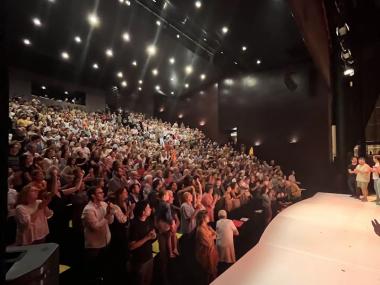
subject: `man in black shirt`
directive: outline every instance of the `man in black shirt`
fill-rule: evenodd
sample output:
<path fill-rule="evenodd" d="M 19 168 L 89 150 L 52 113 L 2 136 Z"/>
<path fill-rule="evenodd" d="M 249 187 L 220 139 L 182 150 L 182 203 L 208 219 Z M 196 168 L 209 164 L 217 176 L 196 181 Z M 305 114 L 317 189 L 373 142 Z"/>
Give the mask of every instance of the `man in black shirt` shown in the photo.
<path fill-rule="evenodd" d="M 355 169 L 358 163 L 358 161 L 357 157 L 353 156 L 351 160 L 351 164 L 348 165 L 348 174 L 347 181 L 349 189 L 351 193 L 351 197 L 359 198 L 360 196 L 359 192 L 358 192 L 356 180 L 356 175 L 354 172 Z"/>
<path fill-rule="evenodd" d="M 153 268 L 152 243 L 156 238 L 156 234 L 150 219 L 149 218 L 151 214 L 151 209 L 147 201 L 139 201 L 136 205 L 134 211 L 134 218 L 131 223 L 129 248 L 131 251 L 131 259 L 132 271 L 134 276 L 134 280 L 133 284 L 144 285 L 150 285 L 152 280 Z"/>

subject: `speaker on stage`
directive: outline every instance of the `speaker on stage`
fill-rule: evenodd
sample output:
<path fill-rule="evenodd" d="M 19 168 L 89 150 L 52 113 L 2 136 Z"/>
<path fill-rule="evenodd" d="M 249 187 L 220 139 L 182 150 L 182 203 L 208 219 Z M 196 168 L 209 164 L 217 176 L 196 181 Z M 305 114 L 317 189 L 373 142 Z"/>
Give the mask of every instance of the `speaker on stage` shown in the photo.
<path fill-rule="evenodd" d="M 5 256 L 6 272 L 6 285 L 22 285 L 26 284 L 31 285 L 38 285 L 42 284 L 47 285 L 59 284 L 59 253 L 58 244 L 52 243 L 47 243 L 43 244 L 26 246 L 11 246 L 7 247 Z"/>

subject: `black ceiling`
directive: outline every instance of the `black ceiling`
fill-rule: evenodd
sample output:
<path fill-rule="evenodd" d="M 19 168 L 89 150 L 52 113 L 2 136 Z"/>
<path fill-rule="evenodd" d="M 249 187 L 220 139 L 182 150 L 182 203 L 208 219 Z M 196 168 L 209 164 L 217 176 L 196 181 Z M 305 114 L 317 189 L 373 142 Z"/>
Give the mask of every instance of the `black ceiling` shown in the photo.
<path fill-rule="evenodd" d="M 106 87 L 117 85 L 122 92 L 152 92 L 158 84 L 161 92 L 169 96 L 177 96 L 197 90 L 227 74 L 283 66 L 307 58 L 308 56 L 286 0 L 233 0 L 214 0 L 200 1 L 203 7 L 196 9 L 195 0 L 174 0 L 170 1 L 154 0 L 103 0 L 99 1 L 91 0 L 7 0 L 7 38 L 10 65 L 20 66 L 36 72 L 93 86 Z M 87 18 L 92 11 L 96 13 L 101 21 L 99 27 L 94 28 L 89 25 Z M 147 56 L 146 47 L 153 43 L 157 49 L 156 55 L 151 57 Z M 110 47 L 115 55 L 111 58 L 107 58 L 104 51 Z M 129 42 L 124 42 L 121 35 L 127 31 L 131 37 Z M 36 27 L 32 21 L 33 17 L 38 17 L 43 25 Z M 63 60 L 60 55 L 65 50 L 70 56 L 69 60 Z M 186 74 L 185 66 L 192 66 L 192 74 Z M 74 36 L 80 36 L 82 42 L 78 44 L 74 40 Z M 23 43 L 23 39 L 30 39 L 31 45 L 27 46 Z M 124 89 L 120 84 L 124 79 L 128 84 Z M 123 72 L 123 78 L 117 78 L 117 71 Z M 228 27 L 228 32 L 223 34 L 222 26 Z M 96 62 L 100 68 L 96 70 L 91 67 Z M 152 74 L 153 68 L 158 70 L 157 77 Z M 171 57 L 175 58 L 175 64 L 168 63 Z M 206 78 L 201 81 L 200 74 L 205 74 Z M 137 61 L 137 66 L 132 65 L 132 61 Z M 262 64 L 256 64 L 259 59 Z M 244 52 L 242 46 L 247 47 Z M 159 20 L 161 25 L 156 25 Z"/>

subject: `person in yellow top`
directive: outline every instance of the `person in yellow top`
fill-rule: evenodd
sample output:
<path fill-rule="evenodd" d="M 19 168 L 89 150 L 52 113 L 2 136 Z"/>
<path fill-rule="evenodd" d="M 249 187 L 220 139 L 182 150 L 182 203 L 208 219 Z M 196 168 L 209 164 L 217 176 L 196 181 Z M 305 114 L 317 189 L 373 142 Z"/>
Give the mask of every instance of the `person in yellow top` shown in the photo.
<path fill-rule="evenodd" d="M 20 127 L 25 127 L 25 128 L 31 125 L 32 123 L 33 125 L 33 122 L 29 120 L 29 119 L 26 114 L 23 114 L 20 119 L 17 120 L 17 126 Z"/>
<path fill-rule="evenodd" d="M 253 147 L 250 147 L 249 152 L 249 156 L 252 158 L 254 156 L 254 152 Z"/>
<path fill-rule="evenodd" d="M 368 195 L 368 185 L 370 181 L 371 173 L 371 168 L 366 162 L 364 157 L 360 157 L 358 161 L 359 164 L 355 168 L 354 172 L 356 176 L 357 187 L 361 189 L 363 195 L 362 200 L 364 202 L 368 201 L 367 197 Z"/>

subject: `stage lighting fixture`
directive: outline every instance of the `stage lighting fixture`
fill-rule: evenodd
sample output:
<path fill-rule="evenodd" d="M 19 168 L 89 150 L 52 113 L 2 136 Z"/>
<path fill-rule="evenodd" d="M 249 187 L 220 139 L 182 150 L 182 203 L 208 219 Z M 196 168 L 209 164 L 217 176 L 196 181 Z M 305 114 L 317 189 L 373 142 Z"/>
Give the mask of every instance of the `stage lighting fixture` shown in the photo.
<path fill-rule="evenodd" d="M 354 76 L 354 68 L 350 66 L 345 66 L 344 73 L 343 71 L 344 76 Z"/>
<path fill-rule="evenodd" d="M 68 91 L 64 91 L 64 94 L 68 95 L 70 93 Z"/>
<path fill-rule="evenodd" d="M 199 122 L 200 127 L 201 126 L 203 126 L 207 123 L 203 120 Z"/>
<path fill-rule="evenodd" d="M 38 27 L 40 27 L 42 24 L 39 18 L 35 17 L 32 19 L 34 25 Z"/>
<path fill-rule="evenodd" d="M 185 67 L 185 73 L 189 75 L 190 74 L 193 72 L 193 69 L 191 65 L 189 65 Z"/>
<path fill-rule="evenodd" d="M 155 76 L 159 75 L 158 74 L 158 70 L 156 68 L 152 70 L 152 74 Z"/>
<path fill-rule="evenodd" d="M 183 86 L 185 86 L 185 88 L 189 88 L 189 84 L 187 83 Z"/>
<path fill-rule="evenodd" d="M 97 63 L 95 63 L 92 65 L 93 69 L 98 69 L 99 67 Z"/>
<path fill-rule="evenodd" d="M 64 50 L 61 54 L 61 56 L 64 60 L 68 60 L 70 57 L 70 55 L 65 51 Z"/>
<path fill-rule="evenodd" d="M 261 60 L 258 59 L 256 62 L 258 66 L 259 65 L 261 64 Z"/>
<path fill-rule="evenodd" d="M 203 80 L 207 77 L 206 76 L 205 74 L 201 74 L 200 77 L 201 80 Z"/>
<path fill-rule="evenodd" d="M 76 43 L 81 43 L 82 41 L 80 37 L 79 36 L 75 36 L 74 40 L 75 40 Z"/>
<path fill-rule="evenodd" d="M 202 4 L 202 2 L 201 1 L 197 1 L 195 2 L 195 6 L 197 9 L 201 8 Z"/>
<path fill-rule="evenodd" d="M 155 88 L 155 90 L 159 91 L 160 90 L 160 86 L 158 85 L 156 85 Z"/>
<path fill-rule="evenodd" d="M 158 19 L 156 22 L 157 27 L 158 26 L 162 25 L 161 24 L 161 23 Z"/>
<path fill-rule="evenodd" d="M 127 87 L 127 82 L 125 80 L 121 82 L 121 86 L 123 87 Z"/>
<path fill-rule="evenodd" d="M 242 46 L 242 51 L 246 51 L 247 49 L 247 47 L 246 46 Z"/>
<path fill-rule="evenodd" d="M 132 64 L 133 66 L 137 66 L 137 61 L 133 61 Z"/>
<path fill-rule="evenodd" d="M 112 49 L 106 49 L 106 51 L 105 52 L 107 57 L 113 57 L 113 53 Z"/>
<path fill-rule="evenodd" d="M 181 112 L 178 116 L 179 119 L 182 119 L 183 118 L 183 114 Z"/>
<path fill-rule="evenodd" d="M 229 30 L 228 27 L 224 26 L 223 28 L 222 26 L 222 32 L 223 34 L 227 34 Z"/>
<path fill-rule="evenodd" d="M 171 95 L 174 95 L 174 91 L 171 91 Z"/>
<path fill-rule="evenodd" d="M 138 91 L 142 91 L 142 87 L 138 87 Z"/>
<path fill-rule="evenodd" d="M 120 70 L 118 73 L 117 71 L 117 76 L 118 78 L 122 78 L 123 76 L 123 74 Z"/>
<path fill-rule="evenodd" d="M 347 23 L 345 23 L 345 24 L 341 26 L 336 28 L 336 35 L 342 37 L 346 35 L 349 31 L 350 29 Z"/>
<path fill-rule="evenodd" d="M 149 56 L 154 56 L 156 54 L 157 50 L 155 46 L 153 45 L 149 45 L 146 50 Z"/>
<path fill-rule="evenodd" d="M 31 45 L 31 41 L 28 39 L 27 38 L 23 39 L 23 41 L 24 45 L 28 46 Z"/>
<path fill-rule="evenodd" d="M 172 56 L 169 60 L 170 65 L 171 64 L 174 64 L 175 62 L 175 58 L 173 57 Z"/>
<path fill-rule="evenodd" d="M 129 33 L 126 32 L 122 34 L 122 37 L 125 42 L 129 42 L 130 41 L 130 37 Z"/>
<path fill-rule="evenodd" d="M 137 82 L 141 85 L 143 82 L 144 81 L 140 80 Z"/>
<path fill-rule="evenodd" d="M 351 52 L 348 48 L 347 50 L 345 50 L 341 51 L 341 59 L 345 62 L 349 64 L 353 64 L 354 62 Z"/>
<path fill-rule="evenodd" d="M 176 36 L 178 40 L 180 37 L 180 35 L 178 34 Z"/>
<path fill-rule="evenodd" d="M 46 86 L 41 86 L 41 89 L 46 90 Z"/>

